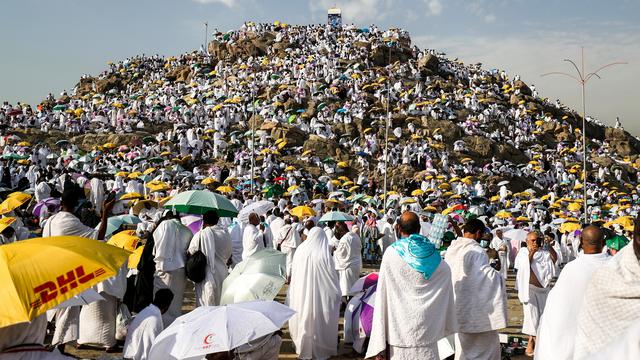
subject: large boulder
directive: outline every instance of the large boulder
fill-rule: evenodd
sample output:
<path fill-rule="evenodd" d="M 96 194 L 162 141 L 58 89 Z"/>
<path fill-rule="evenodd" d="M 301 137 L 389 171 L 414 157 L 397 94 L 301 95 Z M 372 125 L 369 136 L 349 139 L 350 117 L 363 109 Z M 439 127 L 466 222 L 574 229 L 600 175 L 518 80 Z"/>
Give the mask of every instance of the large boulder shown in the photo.
<path fill-rule="evenodd" d="M 375 66 L 386 66 L 393 63 L 397 62 L 404 63 L 408 61 L 413 57 L 412 51 L 408 48 L 394 46 L 380 45 L 370 52 L 370 57 L 372 61 Z"/>
<path fill-rule="evenodd" d="M 427 130 L 432 137 L 436 133 L 442 134 L 444 142 L 450 143 L 460 138 L 462 133 L 461 128 L 454 123 L 450 121 L 446 120 L 438 120 L 423 116 L 421 119 L 421 124 L 422 128 Z"/>
<path fill-rule="evenodd" d="M 167 80 L 174 82 L 189 82 L 191 75 L 191 68 L 187 65 L 182 65 L 175 68 L 166 73 Z"/>
<path fill-rule="evenodd" d="M 276 124 L 271 122 L 272 125 L 266 123 L 260 128 L 264 130 L 267 125 L 270 129 L 270 135 L 274 141 L 278 139 L 285 139 L 288 145 L 286 146 L 294 146 L 294 147 L 303 145 L 307 136 L 305 132 L 296 127 L 285 124 Z"/>
<path fill-rule="evenodd" d="M 341 151 L 339 151 L 339 145 L 333 140 L 325 138 L 315 135 L 309 135 L 308 139 L 304 143 L 303 147 L 305 151 L 310 149 L 313 153 L 313 154 L 321 158 L 330 157 L 335 157 L 341 155 Z"/>
<path fill-rule="evenodd" d="M 421 58 L 417 63 L 418 67 L 421 71 L 425 71 L 431 73 L 435 73 L 438 71 L 439 61 L 437 57 L 433 55 L 429 54 L 427 54 Z"/>
<path fill-rule="evenodd" d="M 103 94 L 113 89 L 120 91 L 124 89 L 125 87 L 124 83 L 121 78 L 116 75 L 112 75 L 107 78 L 97 80 L 95 83 L 96 92 Z"/>
<path fill-rule="evenodd" d="M 530 88 L 524 82 L 520 80 L 516 80 L 514 84 L 514 88 L 517 89 L 519 89 L 521 94 L 529 96 L 532 96 L 532 92 Z"/>

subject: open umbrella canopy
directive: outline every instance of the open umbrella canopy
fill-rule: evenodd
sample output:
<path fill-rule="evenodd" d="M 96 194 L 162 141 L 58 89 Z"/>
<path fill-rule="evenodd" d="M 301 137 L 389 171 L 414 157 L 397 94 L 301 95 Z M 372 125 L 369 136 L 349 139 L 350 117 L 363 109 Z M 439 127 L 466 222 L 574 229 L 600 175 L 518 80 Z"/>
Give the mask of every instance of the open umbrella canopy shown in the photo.
<path fill-rule="evenodd" d="M 295 313 L 291 308 L 273 301 L 253 301 L 223 306 L 202 306 L 178 318 L 157 336 L 149 354 L 149 359 L 201 359 L 207 354 L 233 350 L 254 340 L 279 330 Z"/>
<path fill-rule="evenodd" d="M 242 208 L 238 215 L 238 220 L 242 222 L 248 222 L 249 216 L 251 213 L 255 213 L 259 215 L 265 215 L 267 212 L 275 207 L 274 203 L 270 201 L 266 201 L 257 201 L 250 204 Z"/>
<path fill-rule="evenodd" d="M 107 223 L 107 227 L 106 231 L 105 236 L 109 236 L 116 232 L 122 225 L 134 225 L 140 223 L 141 221 L 137 216 L 129 215 L 120 215 L 118 216 L 114 216 L 109 218 Z M 96 225 L 96 229 L 98 229 L 100 225 Z"/>
<path fill-rule="evenodd" d="M 126 230 L 117 233 L 111 237 L 107 243 L 108 244 L 124 249 L 128 251 L 133 251 L 135 250 L 140 239 L 136 234 L 136 230 Z"/>
<path fill-rule="evenodd" d="M 629 243 L 629 239 L 624 236 L 620 235 L 616 235 L 611 238 L 606 240 L 606 244 L 607 248 L 612 249 L 618 251 L 620 250 Z"/>
<path fill-rule="evenodd" d="M 180 193 L 175 196 L 164 205 L 165 208 L 174 209 L 179 212 L 190 214 L 198 214 L 202 215 L 208 211 L 213 210 L 217 212 L 220 217 L 234 217 L 238 215 L 238 211 L 232 203 L 225 197 L 219 194 L 207 191 L 197 190 L 193 190 Z"/>
<path fill-rule="evenodd" d="M 267 300 L 273 300 L 284 284 L 286 279 L 286 262 L 285 255 L 281 252 L 275 249 L 263 249 L 253 254 L 247 259 L 236 265 L 224 282 L 222 287 L 221 304 L 227 304 L 258 299 Z"/>
<path fill-rule="evenodd" d="M 223 193 L 231 193 L 235 191 L 236 190 L 232 187 L 227 185 L 223 185 L 216 188 L 216 191 Z"/>
<path fill-rule="evenodd" d="M 301 218 L 312 216 L 315 216 L 316 214 L 314 210 L 307 206 L 298 206 L 293 208 L 290 212 L 291 215 Z"/>
<path fill-rule="evenodd" d="M 129 256 L 129 252 L 95 240 L 69 236 L 31 239 L 0 246 L 0 281 L 3 285 L 3 289 L 0 293 L 0 327 L 29 321 L 96 284 L 114 276 Z"/>
<path fill-rule="evenodd" d="M 328 212 L 321 217 L 319 221 L 321 223 L 335 221 L 353 221 L 354 217 L 346 213 L 338 211 L 330 211 L 332 212 Z"/>

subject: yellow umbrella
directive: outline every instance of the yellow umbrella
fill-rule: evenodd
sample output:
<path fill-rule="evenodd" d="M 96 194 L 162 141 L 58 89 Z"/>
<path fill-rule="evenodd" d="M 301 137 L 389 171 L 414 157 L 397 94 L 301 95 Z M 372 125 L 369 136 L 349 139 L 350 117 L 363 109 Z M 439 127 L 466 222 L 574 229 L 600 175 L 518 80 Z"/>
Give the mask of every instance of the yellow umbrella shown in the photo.
<path fill-rule="evenodd" d="M 216 188 L 216 191 L 223 193 L 231 193 L 235 191 L 235 189 L 229 186 L 225 185 L 224 185 Z"/>
<path fill-rule="evenodd" d="M 447 190 L 451 189 L 451 186 L 447 183 L 443 183 L 439 185 L 438 188 L 442 190 Z"/>
<path fill-rule="evenodd" d="M 287 188 L 287 192 L 291 192 L 294 191 L 294 190 L 299 188 L 299 186 L 297 185 L 292 185 Z"/>
<path fill-rule="evenodd" d="M 146 186 L 153 192 L 169 190 L 170 186 L 166 183 L 161 181 L 152 181 L 146 184 Z"/>
<path fill-rule="evenodd" d="M 107 243 L 108 244 L 124 249 L 128 251 L 133 251 L 135 250 L 140 239 L 136 234 L 136 230 L 124 230 L 126 231 L 121 231 L 111 237 Z"/>
<path fill-rule="evenodd" d="M 17 197 L 9 197 L 1 203 L 0 204 L 0 215 L 6 214 L 23 205 L 28 199 L 21 198 Z"/>
<path fill-rule="evenodd" d="M 560 227 L 559 231 L 562 233 L 566 233 L 571 232 L 576 230 L 580 230 L 582 228 L 581 224 L 580 224 L 576 222 L 564 222 Z"/>
<path fill-rule="evenodd" d="M 433 206 L 428 206 L 423 209 L 423 210 L 429 212 L 437 212 L 437 208 L 436 208 Z"/>
<path fill-rule="evenodd" d="M 340 168 L 347 168 L 349 166 L 347 162 L 343 161 L 336 163 L 336 165 Z"/>
<path fill-rule="evenodd" d="M 25 202 L 31 199 L 32 197 L 32 195 L 22 192 L 14 192 L 9 195 L 6 197 L 16 199 L 16 200 Z"/>
<path fill-rule="evenodd" d="M 315 213 L 316 214 L 314 210 L 307 206 L 298 206 L 293 208 L 290 212 L 291 215 L 301 218 L 311 216 L 315 216 Z"/>
<path fill-rule="evenodd" d="M 618 218 L 611 223 L 616 224 L 618 224 L 622 226 L 623 227 L 633 227 L 634 223 L 633 222 L 633 218 L 630 216 L 623 216 Z"/>
<path fill-rule="evenodd" d="M 529 219 L 529 218 L 525 216 L 520 216 L 516 218 L 516 221 L 527 221 L 528 223 Z"/>
<path fill-rule="evenodd" d="M 310 150 L 306 150 L 300 155 L 303 157 L 304 157 L 311 154 L 313 152 Z"/>
<path fill-rule="evenodd" d="M 340 184 L 341 184 L 339 180 L 332 180 L 329 182 L 335 186 L 340 186 Z"/>
<path fill-rule="evenodd" d="M 117 145 L 113 143 L 110 142 L 108 143 L 103 144 L 103 148 L 110 149 L 112 149 L 116 147 Z"/>
<path fill-rule="evenodd" d="M 143 198 L 143 194 L 142 196 L 141 194 L 136 192 L 131 192 L 133 193 L 128 193 L 121 196 L 120 199 L 121 200 L 131 200 Z"/>
<path fill-rule="evenodd" d="M 353 181 L 349 180 L 350 181 L 345 181 L 343 184 L 343 186 L 348 187 L 348 186 L 352 186 L 354 183 Z"/>
<path fill-rule="evenodd" d="M 287 142 L 285 141 L 283 141 L 281 142 L 277 145 L 278 150 L 279 149 L 283 149 L 287 144 Z"/>
<path fill-rule="evenodd" d="M 138 171 L 135 172 L 133 172 L 128 175 L 128 178 L 131 179 L 136 179 L 144 174 Z"/>
<path fill-rule="evenodd" d="M 136 269 L 141 259 L 142 254 L 144 249 L 144 245 L 143 245 L 134 250 L 130 256 L 129 255 L 128 264 L 128 268 L 130 269 Z"/>
<path fill-rule="evenodd" d="M 17 146 L 24 147 L 28 147 L 32 146 L 32 144 L 26 141 L 22 141 L 17 144 Z"/>
<path fill-rule="evenodd" d="M 128 175 L 128 173 L 124 171 L 120 171 L 115 174 L 116 177 L 127 177 Z"/>
<path fill-rule="evenodd" d="M 201 184 L 205 185 L 209 185 L 217 182 L 216 180 L 210 177 L 207 177 L 201 181 Z"/>
<path fill-rule="evenodd" d="M 425 194 L 423 193 L 425 192 L 420 189 L 416 189 L 411 192 L 411 196 L 419 196 Z"/>
<path fill-rule="evenodd" d="M 339 178 L 338 176 L 338 180 L 345 181 L 349 181 L 350 179 L 348 177 L 344 176 L 340 176 Z"/>
<path fill-rule="evenodd" d="M 572 203 L 568 205 L 567 208 L 569 211 L 576 212 L 581 210 L 581 205 L 577 203 Z"/>
<path fill-rule="evenodd" d="M 359 190 L 359 186 L 357 185 L 351 187 L 347 190 L 350 192 L 353 192 L 357 190 L 358 188 Z"/>
<path fill-rule="evenodd" d="M 503 219 L 507 219 L 512 217 L 512 214 L 509 212 L 502 210 L 504 211 L 499 211 L 495 216 L 498 218 Z"/>
<path fill-rule="evenodd" d="M 0 219 L 0 233 L 2 232 L 14 222 L 15 222 L 16 218 L 14 217 L 5 217 Z"/>
<path fill-rule="evenodd" d="M 115 275 L 129 256 L 129 252 L 95 240 L 70 236 L 31 239 L 0 246 L 0 281 L 3 285 L 3 290 L 0 294 L 0 327 L 30 321 L 48 310 L 93 286 Z"/>
<path fill-rule="evenodd" d="M 291 166 L 287 166 L 285 169 L 285 171 L 294 171 L 296 170 L 295 167 L 290 165 Z"/>
<path fill-rule="evenodd" d="M 151 168 L 146 169 L 143 173 L 143 175 L 148 175 L 154 172 L 155 170 L 156 172 L 156 168 L 153 167 Z"/>

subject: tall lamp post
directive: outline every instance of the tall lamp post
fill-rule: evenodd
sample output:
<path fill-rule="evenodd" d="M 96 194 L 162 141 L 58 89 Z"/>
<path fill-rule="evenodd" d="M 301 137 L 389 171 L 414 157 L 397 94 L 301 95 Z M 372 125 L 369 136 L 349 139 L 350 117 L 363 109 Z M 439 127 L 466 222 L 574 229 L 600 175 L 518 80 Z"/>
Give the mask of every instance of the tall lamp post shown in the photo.
<path fill-rule="evenodd" d="M 543 77 L 550 75 L 562 75 L 570 78 L 578 82 L 581 86 L 582 108 L 582 137 L 583 159 L 583 202 L 584 222 L 588 224 L 587 185 L 586 187 L 587 177 L 587 164 L 586 141 L 586 103 L 585 105 L 586 84 L 594 77 L 601 79 L 599 72 L 604 69 L 612 66 L 626 64 L 625 62 L 615 62 L 604 65 L 592 72 L 586 73 L 585 69 L 584 52 L 584 46 L 581 49 L 581 65 L 579 68 L 574 61 L 569 59 L 564 59 L 565 62 L 569 62 L 574 68 L 577 76 L 562 72 L 551 72 L 540 75 Z"/>
<path fill-rule="evenodd" d="M 205 54 L 209 55 L 208 54 L 208 22 L 204 22 L 205 30 L 205 41 L 204 46 Z"/>
<path fill-rule="evenodd" d="M 385 135 L 384 158 L 384 200 L 384 207 L 383 207 L 385 215 L 387 210 L 387 188 L 388 166 L 388 135 L 390 123 L 390 95 L 391 85 L 390 80 L 392 72 L 390 68 L 387 78 L 387 84 L 386 113 Z M 391 41 L 387 44 L 388 48 L 388 66 L 391 66 L 391 51 L 392 47 L 395 43 L 395 41 Z"/>

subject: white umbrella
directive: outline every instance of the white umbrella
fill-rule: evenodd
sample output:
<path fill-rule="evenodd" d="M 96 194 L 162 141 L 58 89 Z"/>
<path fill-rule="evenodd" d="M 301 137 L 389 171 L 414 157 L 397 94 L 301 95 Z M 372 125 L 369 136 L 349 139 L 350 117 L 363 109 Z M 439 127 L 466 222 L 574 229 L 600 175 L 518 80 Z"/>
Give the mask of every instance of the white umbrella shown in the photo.
<path fill-rule="evenodd" d="M 149 354 L 149 359 L 200 359 L 207 354 L 233 350 L 254 340 L 279 330 L 290 317 L 296 312 L 284 305 L 273 301 L 253 301 L 223 306 L 206 306 L 200 307 L 178 318 L 156 338 Z"/>
<path fill-rule="evenodd" d="M 250 204 L 242 208 L 238 215 L 238 220 L 247 224 L 250 213 L 255 213 L 259 215 L 265 215 L 267 212 L 275 207 L 275 204 L 270 201 L 261 200 L 263 201 L 258 201 Z"/>
<path fill-rule="evenodd" d="M 221 304 L 227 304 L 260 299 L 265 300 L 273 300 L 284 284 L 286 279 L 286 265 L 285 255 L 281 252 L 275 249 L 264 249 L 255 253 L 245 260 L 234 267 L 234 268 L 224 281 L 222 287 Z"/>
<path fill-rule="evenodd" d="M 520 244 L 525 241 L 528 234 L 528 231 L 521 229 L 514 229 L 503 232 L 503 238 L 510 242 L 511 248 L 509 254 L 510 259 L 510 263 L 513 264 L 515 260 L 515 256 L 516 256 L 520 248 Z"/>
<path fill-rule="evenodd" d="M 499 186 L 503 186 L 509 184 L 509 181 L 502 181 L 497 184 Z"/>

